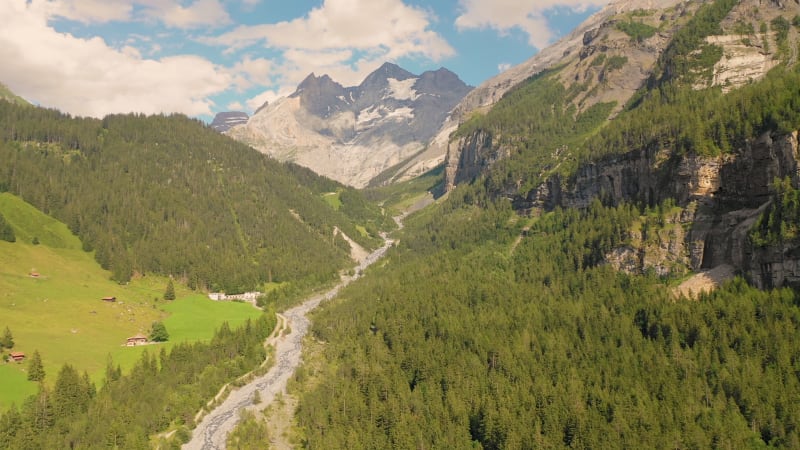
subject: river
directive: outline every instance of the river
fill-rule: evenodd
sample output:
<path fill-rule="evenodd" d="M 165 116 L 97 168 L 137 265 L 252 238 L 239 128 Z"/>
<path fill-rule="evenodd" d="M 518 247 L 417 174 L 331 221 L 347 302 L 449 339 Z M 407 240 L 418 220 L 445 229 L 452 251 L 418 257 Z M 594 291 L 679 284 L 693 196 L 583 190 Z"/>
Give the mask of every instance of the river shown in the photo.
<path fill-rule="evenodd" d="M 274 343 L 275 363 L 267 373 L 254 379 L 245 385 L 231 392 L 225 400 L 205 416 L 193 431 L 192 439 L 181 448 L 188 450 L 209 450 L 226 448 L 227 436 L 240 421 L 240 412 L 245 409 L 262 410 L 266 408 L 274 401 L 277 394 L 285 392 L 288 381 L 300 364 L 303 347 L 302 343 L 310 327 L 310 321 L 307 315 L 324 301 L 334 298 L 343 287 L 361 277 L 363 270 L 383 257 L 387 251 L 395 242 L 391 239 L 385 238 L 384 245 L 370 254 L 358 265 L 353 276 L 344 276 L 336 286 L 324 293 L 315 295 L 305 300 L 301 304 L 282 313 L 290 332 L 279 336 Z M 259 393 L 261 402 L 254 405 L 253 400 L 255 392 Z"/>

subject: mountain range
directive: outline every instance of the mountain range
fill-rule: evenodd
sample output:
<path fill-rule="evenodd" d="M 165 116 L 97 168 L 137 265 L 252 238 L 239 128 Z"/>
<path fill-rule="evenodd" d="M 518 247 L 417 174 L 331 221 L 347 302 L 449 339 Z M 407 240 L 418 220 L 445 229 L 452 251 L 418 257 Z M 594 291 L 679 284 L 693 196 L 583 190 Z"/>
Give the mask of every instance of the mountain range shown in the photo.
<path fill-rule="evenodd" d="M 392 63 L 386 63 L 365 78 L 359 86 L 344 87 L 326 75 L 318 76 L 312 73 L 300 84 L 292 95 L 277 100 L 258 111 L 245 124 L 233 127 L 227 131 L 228 135 L 282 161 L 291 161 L 309 168 L 320 174 L 355 187 L 364 187 L 385 171 L 407 161 L 423 150 L 445 121 L 453 107 L 471 90 L 457 75 L 444 68 L 415 75 Z M 438 160 L 430 161 L 427 170 L 443 162 L 443 155 L 439 155 Z M 387 178 L 397 178 L 402 174 L 390 173 Z"/>

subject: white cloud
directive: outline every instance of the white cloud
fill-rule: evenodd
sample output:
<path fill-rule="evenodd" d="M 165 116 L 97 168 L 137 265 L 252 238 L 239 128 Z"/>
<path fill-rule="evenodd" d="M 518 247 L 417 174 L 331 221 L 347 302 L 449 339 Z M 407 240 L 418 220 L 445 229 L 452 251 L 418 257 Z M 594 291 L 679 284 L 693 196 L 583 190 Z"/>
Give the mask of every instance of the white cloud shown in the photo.
<path fill-rule="evenodd" d="M 283 91 L 292 88 L 311 72 L 328 74 L 334 79 L 346 85 L 355 84 L 384 61 L 393 61 L 405 57 L 421 57 L 436 61 L 454 55 L 454 50 L 445 39 L 430 29 L 431 22 L 435 19 L 429 11 L 406 5 L 400 0 L 325 0 L 322 5 L 313 9 L 304 17 L 277 23 L 238 27 L 220 36 L 201 39 L 203 43 L 227 47 L 227 53 L 256 45 L 260 45 L 283 52 L 282 60 L 270 69 L 271 82 L 280 84 L 278 90 Z"/>
<path fill-rule="evenodd" d="M 240 111 L 244 109 L 243 105 L 239 102 L 238 101 L 234 101 L 234 102 L 229 103 L 226 107 L 227 110 L 232 111 Z"/>
<path fill-rule="evenodd" d="M 504 72 L 511 68 L 513 66 L 509 63 L 501 63 L 499 64 L 498 65 L 498 72 Z"/>
<path fill-rule="evenodd" d="M 142 19 L 154 20 L 160 22 L 169 27 L 183 29 L 188 29 L 206 26 L 219 26 L 231 23 L 231 18 L 219 0 L 196 0 L 187 6 L 182 5 L 186 1 L 178 0 L 30 0 L 31 4 L 38 10 L 47 12 L 49 16 L 55 16 L 84 23 L 105 23 L 115 21 L 121 22 Z M 136 9 L 137 5 L 140 10 L 138 14 Z"/>
<path fill-rule="evenodd" d="M 247 55 L 245 58 L 233 66 L 230 70 L 234 77 L 234 83 L 238 89 L 242 90 L 247 89 L 253 86 L 261 86 L 271 84 L 271 78 L 274 68 L 273 63 L 269 60 L 262 58 L 258 58 L 254 59 Z"/>
<path fill-rule="evenodd" d="M 289 92 L 281 93 L 277 91 L 269 90 L 247 100 L 246 103 L 247 107 L 254 112 L 256 110 L 266 103 L 271 103 L 277 99 L 284 96 L 289 95 Z"/>
<path fill-rule="evenodd" d="M 149 17 L 160 21 L 170 27 L 184 29 L 195 28 L 207 26 L 219 26 L 229 24 L 233 21 L 219 0 L 197 0 L 184 8 L 180 2 L 174 1 L 164 1 L 160 0 L 153 3 L 152 7 L 147 9 L 145 12 Z"/>
<path fill-rule="evenodd" d="M 608 5 L 608 0 L 465 0 L 459 0 L 462 10 L 455 23 L 458 30 L 491 28 L 504 33 L 515 28 L 519 29 L 529 35 L 529 45 L 540 49 L 545 47 L 554 39 L 554 33 L 550 28 L 544 13 L 555 8 L 566 8 L 579 12 L 585 11 L 589 8 Z"/>
<path fill-rule="evenodd" d="M 78 21 L 84 23 L 98 23 L 129 20 L 133 10 L 133 2 L 129 0 L 32 0 L 31 3 L 35 8 L 41 8 L 47 10 L 50 14 L 72 20 Z"/>
<path fill-rule="evenodd" d="M 231 74 L 198 56 L 177 56 L 156 60 L 143 58 L 135 48 L 127 47 L 120 50 L 112 48 L 99 38 L 83 39 L 57 32 L 48 25 L 48 5 L 29 3 L 25 0 L 3 0 L 0 4 L 0 48 L 0 79 L 19 95 L 46 106 L 55 107 L 74 114 L 98 117 L 111 113 L 132 111 L 145 113 L 180 112 L 190 115 L 211 114 L 212 103 L 208 97 L 227 90 L 231 83 Z"/>

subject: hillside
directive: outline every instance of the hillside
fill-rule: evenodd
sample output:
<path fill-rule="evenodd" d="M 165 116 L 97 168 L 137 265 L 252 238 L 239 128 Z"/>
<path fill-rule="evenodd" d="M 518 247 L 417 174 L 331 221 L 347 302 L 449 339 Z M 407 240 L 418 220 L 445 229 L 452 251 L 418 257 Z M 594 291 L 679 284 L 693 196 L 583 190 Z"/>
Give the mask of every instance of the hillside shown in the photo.
<path fill-rule="evenodd" d="M 608 261 L 623 270 L 641 273 L 651 269 L 668 278 L 729 264 L 759 287 L 798 282 L 791 273 L 796 262 L 789 248 L 753 247 L 747 237 L 748 230 L 771 200 L 773 178 L 791 177 L 797 187 L 796 104 L 796 70 L 784 67 L 796 60 L 798 37 L 797 28 L 789 25 L 800 9 L 771 2 L 757 8 L 754 2 L 717 1 L 704 4 L 688 3 L 680 8 L 699 8 L 690 19 L 674 8 L 661 13 L 647 9 L 616 16 L 587 35 L 580 55 L 591 55 L 582 62 L 568 62 L 544 71 L 508 91 L 489 111 L 474 114 L 455 132 L 446 172 L 447 188 L 475 181 L 492 197 L 507 197 L 521 211 L 551 210 L 557 207 L 585 207 L 596 197 L 611 205 L 634 201 L 651 207 L 670 199 L 682 210 L 672 222 L 682 226 L 659 236 L 631 231 L 635 245 L 616 249 L 608 255 Z M 634 60 L 637 49 L 658 49 L 646 70 L 637 69 L 640 87 L 614 102 L 598 102 L 586 108 L 586 100 L 609 90 L 602 75 L 615 60 L 623 73 Z M 656 31 L 656 15 L 662 22 L 672 14 L 680 18 L 664 42 L 664 31 Z M 600 78 L 576 78 L 572 73 L 582 65 Z"/>
<path fill-rule="evenodd" d="M 128 281 L 134 273 L 172 275 L 194 288 L 240 292 L 271 282 L 316 283 L 333 278 L 338 270 L 350 265 L 348 244 L 342 239 L 333 239 L 335 226 L 364 247 L 372 247 L 380 240 L 358 230 L 377 230 L 393 224 L 375 208 L 371 208 L 358 193 L 346 196 L 348 203 L 335 211 L 323 198 L 326 193 L 346 189 L 341 185 L 318 177 L 306 169 L 283 165 L 196 122 L 180 116 L 109 116 L 102 120 L 72 118 L 57 112 L 0 102 L 0 156 L 6 162 L 0 172 L 0 188 L 20 196 L 41 210 L 65 222 L 82 240 L 84 249 L 94 250 L 96 259 L 120 283 Z"/>
<path fill-rule="evenodd" d="M 8 87 L 1 83 L 0 84 L 0 99 L 7 100 L 7 101 L 21 105 L 26 105 L 29 103 L 23 99 L 12 92 Z"/>
<path fill-rule="evenodd" d="M 127 337 L 140 333 L 147 334 L 153 321 L 166 319 L 172 338 L 170 344 L 186 340 L 209 339 L 214 329 L 227 320 L 235 327 L 247 317 L 256 317 L 258 312 L 243 304 L 217 304 L 207 299 L 188 297 L 188 290 L 178 286 L 179 299 L 168 305 L 161 299 L 167 282 L 163 277 L 151 276 L 137 279 L 123 286 L 110 280 L 110 273 L 100 268 L 90 253 L 81 250 L 81 241 L 70 232 L 66 225 L 42 213 L 9 192 L 0 196 L 0 213 L 15 232 L 16 243 L 0 242 L 0 327 L 11 329 L 15 342 L 14 351 L 21 351 L 30 356 L 36 349 L 41 353 L 46 373 L 54 375 L 63 364 L 68 363 L 89 374 L 95 382 L 101 381 L 109 355 L 127 371 L 140 356 L 142 349 L 121 347 Z M 4 381 L 0 390 L 0 409 L 6 409 L 12 401 L 19 405 L 25 397 L 35 392 L 36 383 L 26 380 L 25 365 L 0 364 L 0 376 Z M 204 335 L 182 332 L 181 323 L 189 321 L 197 322 L 197 316 L 215 305 L 213 320 L 200 321 L 207 328 Z M 116 303 L 103 303 L 100 298 L 112 296 L 118 298 Z M 180 308 L 186 304 L 194 307 L 185 310 Z"/>

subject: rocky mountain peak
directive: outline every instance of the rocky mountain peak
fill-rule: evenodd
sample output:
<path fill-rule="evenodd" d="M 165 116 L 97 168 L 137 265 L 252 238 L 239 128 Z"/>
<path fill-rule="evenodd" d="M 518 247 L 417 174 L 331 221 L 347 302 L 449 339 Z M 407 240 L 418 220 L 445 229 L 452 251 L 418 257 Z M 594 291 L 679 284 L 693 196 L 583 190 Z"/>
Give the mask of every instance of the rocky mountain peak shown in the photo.
<path fill-rule="evenodd" d="M 327 74 L 317 77 L 314 73 L 310 73 L 300 84 L 296 90 L 289 98 L 294 98 L 299 97 L 303 107 L 313 114 L 319 117 L 326 118 L 336 113 L 347 109 L 349 103 L 346 90 L 343 86 L 332 79 Z"/>
<path fill-rule="evenodd" d="M 434 71 L 427 71 L 421 74 L 415 85 L 416 90 L 425 93 L 438 90 L 452 91 L 457 92 L 472 89 L 462 81 L 456 74 L 449 70 L 443 67 Z"/>
<path fill-rule="evenodd" d="M 290 97 L 277 101 L 255 114 L 244 129 L 231 131 L 231 135 L 281 159 L 289 159 L 327 176 L 353 186 L 362 187 L 389 167 L 395 166 L 421 151 L 435 134 L 452 109 L 471 89 L 453 73 L 444 68 L 416 75 L 388 61 L 371 73 L 358 86 L 344 87 L 326 75 L 309 74 Z"/>

